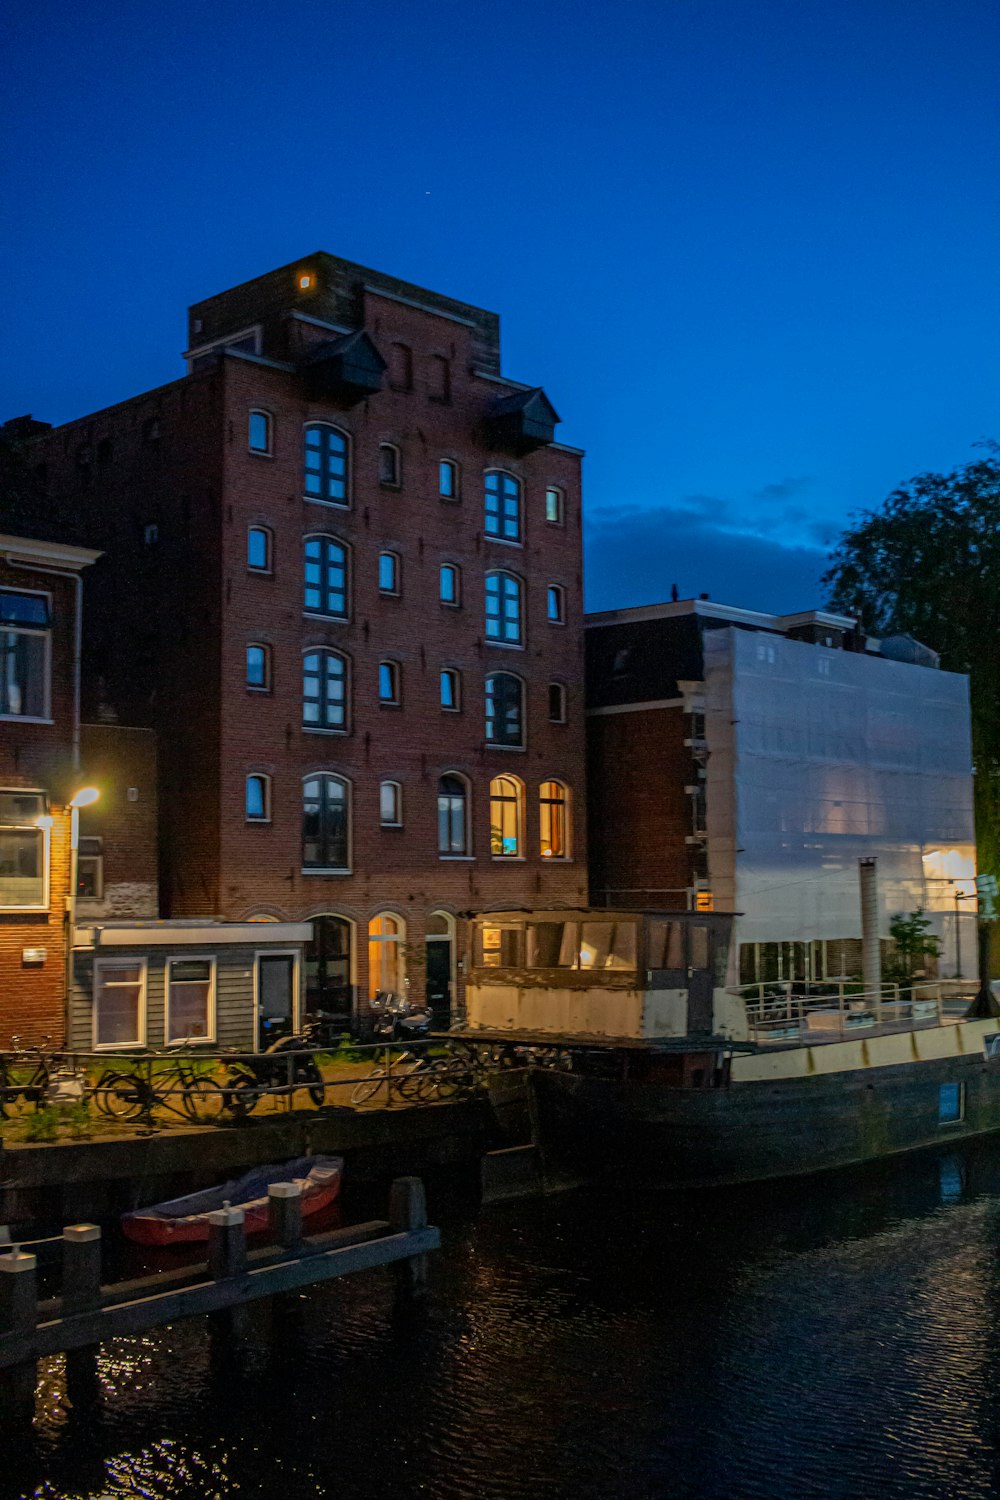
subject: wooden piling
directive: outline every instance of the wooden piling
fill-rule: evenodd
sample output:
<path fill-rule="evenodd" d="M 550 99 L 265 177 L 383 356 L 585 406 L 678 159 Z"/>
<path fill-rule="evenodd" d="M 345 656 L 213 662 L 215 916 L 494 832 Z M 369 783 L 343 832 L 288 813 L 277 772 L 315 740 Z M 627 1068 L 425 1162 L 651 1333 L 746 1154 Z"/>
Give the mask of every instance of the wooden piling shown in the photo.
<path fill-rule="evenodd" d="M 422 1180 L 416 1177 L 402 1177 L 394 1180 L 390 1187 L 389 1208 L 389 1223 L 394 1233 L 406 1233 L 425 1229 L 427 1225 L 426 1197 Z M 408 1294 L 420 1294 L 426 1289 L 428 1278 L 428 1258 L 425 1252 L 395 1263 L 395 1272 L 398 1290 Z"/>
<path fill-rule="evenodd" d="M 302 1239 L 301 1186 L 296 1182 L 275 1182 L 268 1187 L 269 1226 L 272 1237 L 285 1248 L 292 1250 L 299 1248 Z"/>
<path fill-rule="evenodd" d="M 0 1423 L 12 1435 L 23 1434 L 33 1419 L 35 1392 L 37 1381 L 36 1331 L 37 1313 L 37 1261 L 34 1255 L 20 1253 L 15 1245 L 11 1253 L 0 1256 L 0 1336 L 7 1335 L 23 1344 L 24 1356 L 0 1371 Z"/>
<path fill-rule="evenodd" d="M 242 1209 L 232 1207 L 227 1203 L 224 1208 L 208 1214 L 209 1232 L 209 1251 L 208 1262 L 210 1274 L 217 1282 L 247 1277 L 248 1267 L 244 1214 Z M 213 1329 L 231 1346 L 244 1343 L 249 1329 L 249 1314 L 245 1303 L 235 1301 L 212 1314 L 210 1322 Z"/>
<path fill-rule="evenodd" d="M 64 1316 L 95 1311 L 101 1306 L 102 1247 L 100 1227 L 95 1224 L 83 1223 L 64 1227 L 62 1241 L 62 1311 Z M 71 1407 L 84 1410 L 93 1407 L 99 1398 L 99 1384 L 97 1368 L 98 1345 L 94 1343 L 66 1352 L 66 1391 Z"/>

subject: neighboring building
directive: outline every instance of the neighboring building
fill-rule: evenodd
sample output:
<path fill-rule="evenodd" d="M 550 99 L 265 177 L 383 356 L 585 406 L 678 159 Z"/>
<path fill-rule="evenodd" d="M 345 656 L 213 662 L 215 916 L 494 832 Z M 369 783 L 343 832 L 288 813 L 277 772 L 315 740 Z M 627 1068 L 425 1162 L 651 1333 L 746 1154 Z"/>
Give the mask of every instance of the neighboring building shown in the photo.
<path fill-rule="evenodd" d="M 66 1028 L 67 953 L 73 873 L 72 838 L 76 816 L 69 803 L 81 787 L 78 702 L 82 572 L 100 555 L 94 550 L 0 534 L 0 1048 L 7 1047 L 14 1033 L 35 1044 L 46 1034 L 61 1046 Z"/>
<path fill-rule="evenodd" d="M 106 551 L 89 594 L 85 709 L 158 731 L 161 898 L 168 917 L 313 920 L 316 936 L 306 967 L 310 1006 L 344 1011 L 355 997 L 411 986 L 444 1009 L 457 998 L 463 913 L 493 907 L 578 905 L 586 900 L 580 452 L 553 441 L 557 417 L 543 392 L 501 376 L 497 315 L 320 253 L 195 305 L 190 311 L 188 374 L 176 382 L 52 431 L 21 418 L 16 433 L 33 474 L 38 509 Z"/>
<path fill-rule="evenodd" d="M 684 907 L 734 912 L 741 981 L 826 978 L 860 971 L 859 858 L 877 856 L 883 937 L 891 916 L 924 907 L 945 944 L 940 971 L 975 973 L 974 840 L 968 678 L 937 670 L 934 654 L 906 638 L 866 641 L 853 619 L 821 612 L 775 617 L 697 599 L 591 615 L 587 622 L 587 669 L 591 890 L 595 905 Z"/>
<path fill-rule="evenodd" d="M 127 727 L 111 722 L 81 724 L 81 752 L 89 783 L 100 789 L 97 802 L 81 810 L 77 872 L 77 922 L 123 919 L 149 920 L 159 917 L 158 884 L 156 735 L 151 729 Z"/>

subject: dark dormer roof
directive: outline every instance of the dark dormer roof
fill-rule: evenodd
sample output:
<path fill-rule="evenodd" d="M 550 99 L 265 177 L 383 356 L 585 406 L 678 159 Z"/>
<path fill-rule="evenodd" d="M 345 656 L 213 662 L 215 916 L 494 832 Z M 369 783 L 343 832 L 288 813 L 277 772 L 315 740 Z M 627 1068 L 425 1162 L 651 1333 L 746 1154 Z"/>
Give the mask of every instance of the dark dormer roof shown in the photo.
<path fill-rule="evenodd" d="M 522 451 L 550 444 L 554 438 L 554 429 L 560 418 L 541 387 L 515 392 L 498 400 L 489 414 L 488 422 L 495 439 L 501 447 L 509 446 Z"/>
<path fill-rule="evenodd" d="M 311 350 L 303 359 L 301 367 L 306 377 L 311 395 L 316 399 L 333 398 L 353 404 L 380 391 L 387 365 L 368 333 L 361 329 L 354 332 L 323 342 Z"/>

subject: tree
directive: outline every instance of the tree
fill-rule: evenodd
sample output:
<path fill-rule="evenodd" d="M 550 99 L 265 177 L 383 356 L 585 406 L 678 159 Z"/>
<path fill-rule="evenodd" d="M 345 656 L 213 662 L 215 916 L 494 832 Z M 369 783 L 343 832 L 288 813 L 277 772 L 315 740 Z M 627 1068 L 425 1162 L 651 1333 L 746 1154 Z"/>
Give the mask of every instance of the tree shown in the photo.
<path fill-rule="evenodd" d="M 1000 872 L 1000 444 L 983 442 L 983 457 L 948 474 L 924 473 L 892 492 L 879 510 L 863 512 L 841 536 L 823 581 L 831 587 L 831 605 L 857 617 L 870 634 L 908 633 L 938 652 L 944 669 L 970 674 L 973 752 L 976 768 L 976 819 L 980 869 Z"/>
<path fill-rule="evenodd" d="M 912 985 L 916 969 L 923 968 L 924 958 L 940 956 L 940 939 L 930 930 L 931 924 L 921 907 L 907 915 L 900 913 L 890 919 L 890 935 L 895 945 L 895 951 L 890 966 L 891 976 L 904 984 Z"/>

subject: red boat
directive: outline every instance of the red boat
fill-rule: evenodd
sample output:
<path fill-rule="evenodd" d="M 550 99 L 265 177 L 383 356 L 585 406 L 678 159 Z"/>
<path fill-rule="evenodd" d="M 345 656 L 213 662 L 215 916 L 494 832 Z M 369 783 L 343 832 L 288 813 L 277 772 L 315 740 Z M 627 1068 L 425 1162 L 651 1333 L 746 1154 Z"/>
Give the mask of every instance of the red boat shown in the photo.
<path fill-rule="evenodd" d="M 268 1190 L 273 1183 L 297 1182 L 301 1189 L 301 1212 L 304 1220 L 336 1201 L 340 1191 L 344 1159 L 339 1157 L 313 1156 L 294 1160 L 285 1164 L 255 1168 L 237 1180 L 138 1210 L 123 1216 L 122 1227 L 127 1237 L 141 1244 L 160 1246 L 207 1240 L 209 1235 L 209 1214 L 227 1205 L 243 1210 L 246 1233 L 251 1234 L 266 1230 L 269 1221 Z"/>

